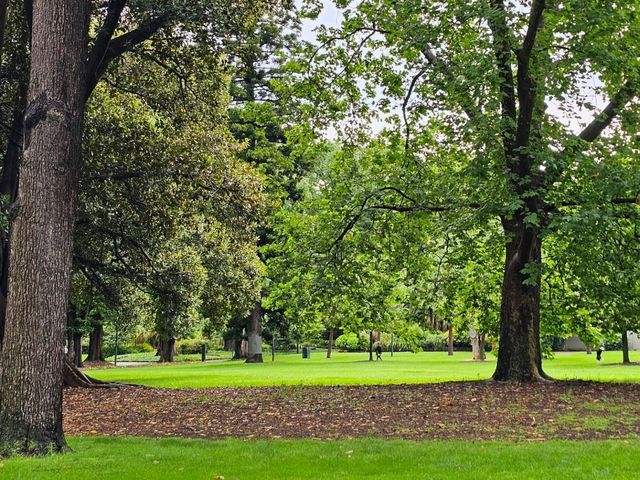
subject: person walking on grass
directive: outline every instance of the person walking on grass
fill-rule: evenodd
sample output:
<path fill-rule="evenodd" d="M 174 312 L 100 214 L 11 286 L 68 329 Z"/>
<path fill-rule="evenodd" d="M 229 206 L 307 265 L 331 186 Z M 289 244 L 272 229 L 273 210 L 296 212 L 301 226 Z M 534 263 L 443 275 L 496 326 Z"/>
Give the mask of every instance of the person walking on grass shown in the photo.
<path fill-rule="evenodd" d="M 377 344 L 375 348 L 376 356 L 376 361 L 382 361 L 382 347 L 380 342 L 377 342 Z"/>

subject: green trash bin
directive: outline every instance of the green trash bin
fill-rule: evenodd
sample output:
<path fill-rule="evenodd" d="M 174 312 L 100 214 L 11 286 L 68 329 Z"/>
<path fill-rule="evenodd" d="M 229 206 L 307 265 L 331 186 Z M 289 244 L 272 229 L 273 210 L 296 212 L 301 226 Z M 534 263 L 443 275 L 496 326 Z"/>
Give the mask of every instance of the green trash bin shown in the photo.
<path fill-rule="evenodd" d="M 309 347 L 303 347 L 302 350 L 302 358 L 305 359 L 310 358 L 310 355 L 311 351 Z"/>

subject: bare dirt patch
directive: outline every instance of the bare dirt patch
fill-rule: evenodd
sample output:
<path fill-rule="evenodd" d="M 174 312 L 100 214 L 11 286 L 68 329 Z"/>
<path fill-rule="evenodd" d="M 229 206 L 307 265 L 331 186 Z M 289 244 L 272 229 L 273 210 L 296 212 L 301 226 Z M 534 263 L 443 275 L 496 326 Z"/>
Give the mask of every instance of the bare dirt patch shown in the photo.
<path fill-rule="evenodd" d="M 302 386 L 222 388 L 189 390 L 125 387 L 117 389 L 66 389 L 64 397 L 64 424 L 66 433 L 76 435 L 117 435 L 172 436 L 215 439 L 228 437 L 249 438 L 313 438 L 332 439 L 368 436 L 411 439 L 505 439 L 516 440 L 637 438 L 640 434 L 640 385 L 584 382 L 560 382 L 547 384 L 515 385 L 486 382 L 455 382 L 435 384 L 376 386 L 340 386 L 330 387 Z"/>

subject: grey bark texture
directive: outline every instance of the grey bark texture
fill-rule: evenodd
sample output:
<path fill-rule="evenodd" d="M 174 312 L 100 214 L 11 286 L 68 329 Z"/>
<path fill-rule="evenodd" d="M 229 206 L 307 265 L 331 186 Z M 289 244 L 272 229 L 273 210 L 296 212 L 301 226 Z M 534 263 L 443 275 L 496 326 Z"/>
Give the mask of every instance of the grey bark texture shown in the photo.
<path fill-rule="evenodd" d="M 83 113 L 83 79 L 87 40 L 89 3 L 84 0 L 36 0 L 34 4 L 29 92 L 24 124 L 24 145 L 16 210 L 11 232 L 10 266 L 4 342 L 0 360 L 0 454 L 44 454 L 64 450 L 66 446 L 62 429 L 62 373 L 65 360 L 64 344 L 71 265 L 74 218 L 76 203 Z M 33 356 L 32 351 L 42 352 Z"/>
<path fill-rule="evenodd" d="M 247 336 L 248 338 L 248 350 L 246 363 L 263 363 L 262 340 L 262 324 L 263 312 L 261 302 L 257 301 L 254 306 L 248 320 Z"/>

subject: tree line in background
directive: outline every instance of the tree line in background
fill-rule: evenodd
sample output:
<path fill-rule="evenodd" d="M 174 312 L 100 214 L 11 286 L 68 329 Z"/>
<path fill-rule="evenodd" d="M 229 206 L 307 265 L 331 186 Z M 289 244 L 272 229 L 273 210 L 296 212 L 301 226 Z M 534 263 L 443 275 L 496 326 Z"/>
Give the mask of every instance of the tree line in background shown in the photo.
<path fill-rule="evenodd" d="M 414 0 L 335 0 L 342 16 L 338 27 L 319 25 L 315 43 L 301 39 L 301 22 L 316 22 L 323 2 L 306 0 L 296 8 L 292 2 L 206 0 L 153 2 L 133 0 L 39 2 L 8 0 L 0 2 L 0 123 L 2 147 L 0 265 L 0 453 L 38 453 L 62 449 L 61 384 L 97 386 L 79 370 L 84 335 L 89 337 L 88 361 L 102 361 L 105 334 L 152 339 L 160 361 L 173 362 L 177 341 L 197 334 L 209 338 L 222 335 L 237 357 L 261 363 L 263 339 L 284 338 L 294 344 L 326 334 L 330 353 L 334 338 L 348 350 L 359 332 L 369 332 L 369 350 L 381 331 L 417 349 L 425 332 L 467 333 L 478 358 L 484 358 L 484 342 L 493 339 L 498 357 L 495 380 L 528 381 L 546 378 L 541 360 L 552 339 L 578 335 L 590 346 L 640 327 L 639 205 L 640 13 L 635 2 L 621 2 L 614 8 L 596 1 L 506 3 L 501 0 L 422 2 Z"/>

